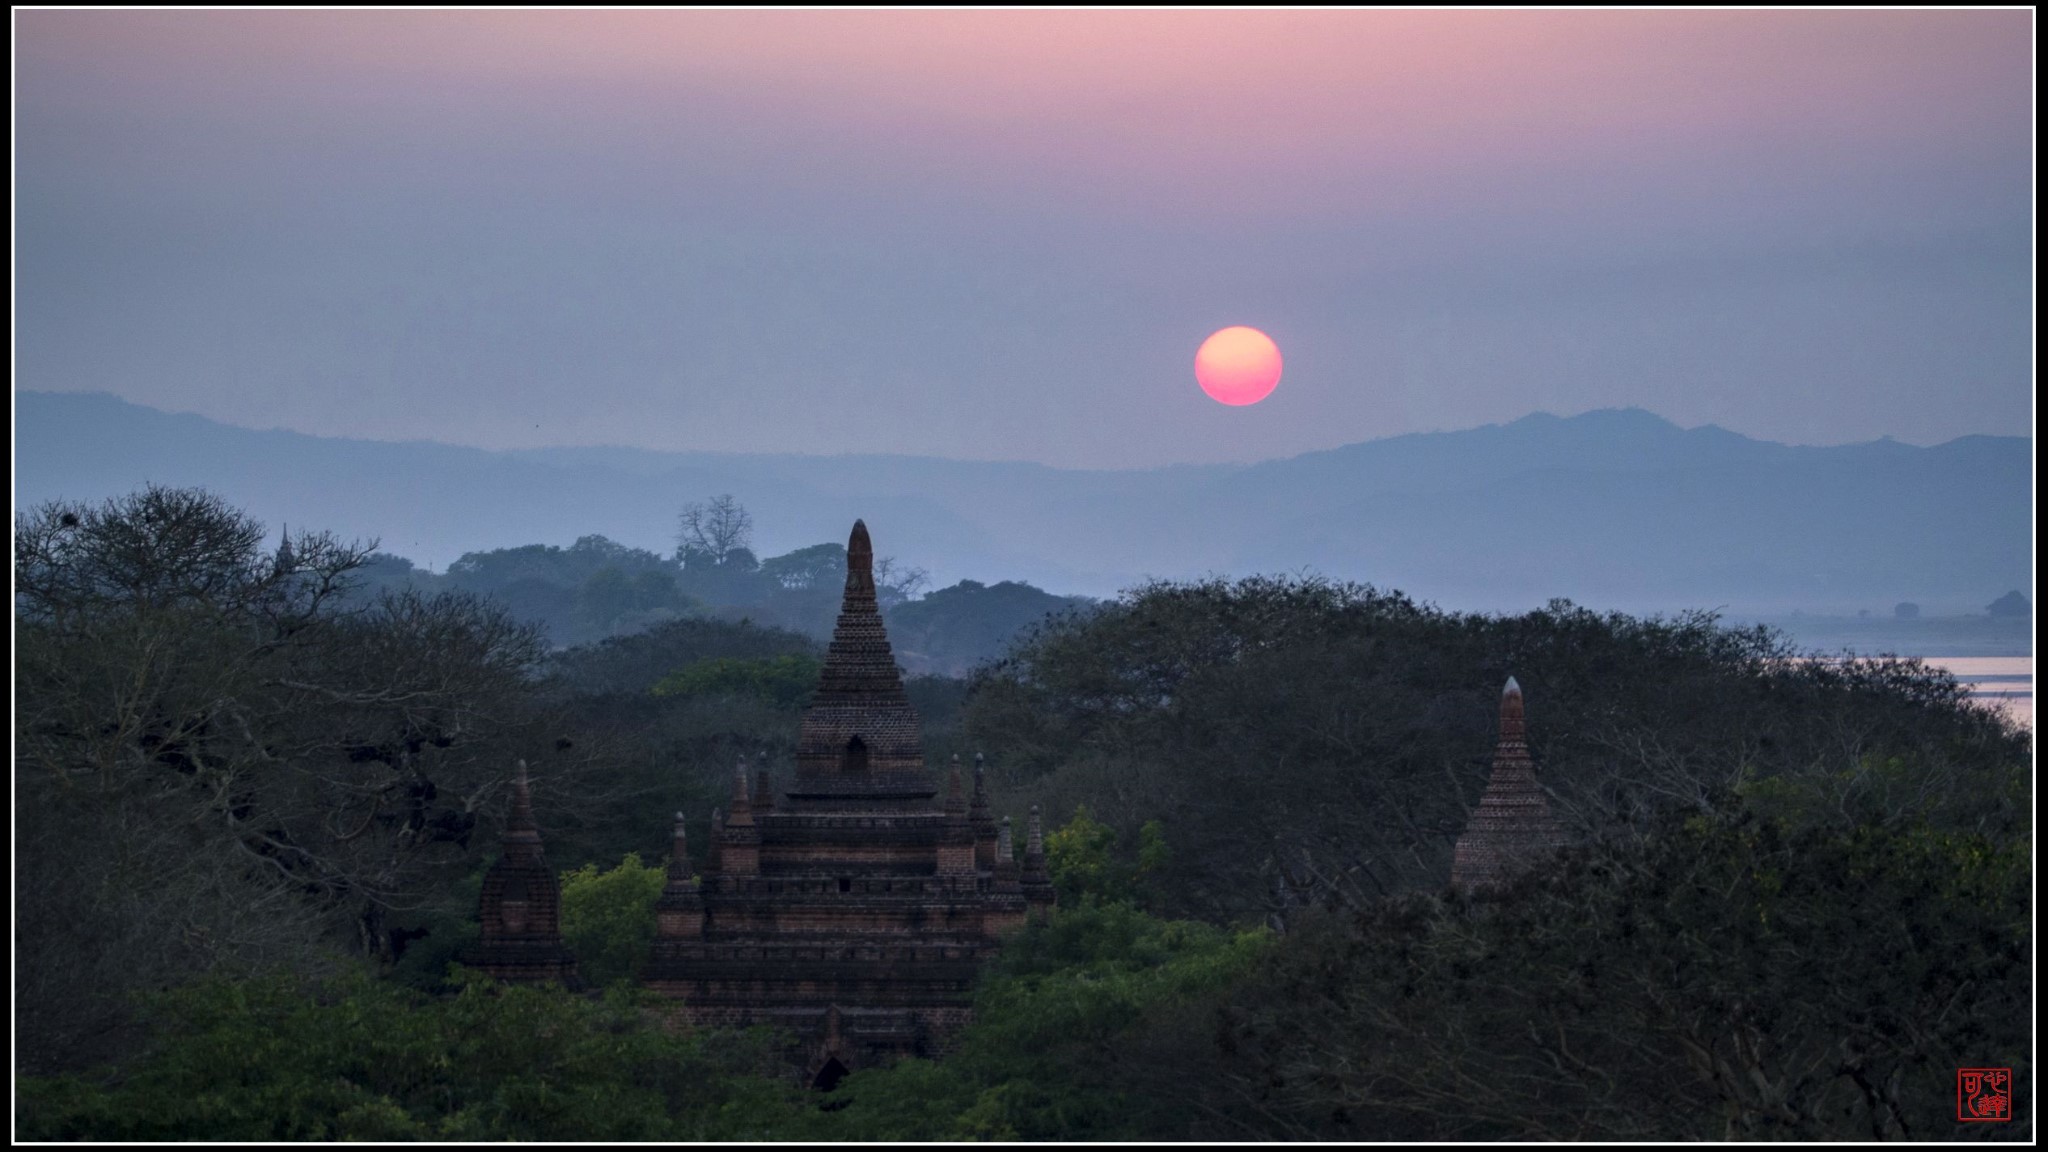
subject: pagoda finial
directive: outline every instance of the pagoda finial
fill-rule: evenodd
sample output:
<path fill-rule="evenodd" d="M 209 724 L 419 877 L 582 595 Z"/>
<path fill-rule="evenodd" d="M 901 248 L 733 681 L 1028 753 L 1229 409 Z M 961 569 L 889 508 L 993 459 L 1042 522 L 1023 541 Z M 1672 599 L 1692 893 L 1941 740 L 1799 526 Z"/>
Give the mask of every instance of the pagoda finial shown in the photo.
<path fill-rule="evenodd" d="M 526 856 L 539 852 L 541 840 L 534 816 L 526 762 L 520 759 L 512 785 L 512 802 L 502 838 L 507 854 Z"/>
<path fill-rule="evenodd" d="M 1523 745 L 1526 740 L 1526 720 L 1523 693 L 1514 677 L 1510 676 L 1504 686 L 1501 699 L 1499 740 L 1503 754 L 1508 752 L 1511 745 Z"/>
<path fill-rule="evenodd" d="M 1041 916 L 1058 901 L 1047 867 L 1044 848 L 1040 808 L 1035 803 L 1030 809 L 1025 857 L 1022 863 L 1020 880 L 1027 905 L 1032 915 Z"/>
<path fill-rule="evenodd" d="M 532 809 L 527 763 L 522 759 L 517 762 L 517 771 L 513 784 L 513 808 L 508 828 L 523 830 L 535 828 L 535 824 Z"/>
<path fill-rule="evenodd" d="M 945 808 L 948 816 L 966 817 L 967 803 L 964 795 L 962 775 L 959 764 L 959 757 L 955 754 L 949 775 Z"/>
<path fill-rule="evenodd" d="M 872 577 L 873 553 L 871 541 L 863 520 L 857 519 L 851 531 L 847 548 L 849 576 L 857 571 Z"/>
<path fill-rule="evenodd" d="M 668 878 L 671 883 L 679 883 L 690 880 L 692 874 L 689 859 L 684 812 L 678 810 L 674 817 L 672 855 L 669 867 Z"/>
<path fill-rule="evenodd" d="M 1013 840 L 1011 822 L 1011 818 L 1005 814 L 1001 821 L 997 851 L 998 861 L 1007 863 L 1013 860 Z"/>
<path fill-rule="evenodd" d="M 753 823 L 751 798 L 749 794 L 746 759 L 741 755 L 734 773 L 731 807 L 727 820 L 727 827 L 751 826 Z"/>

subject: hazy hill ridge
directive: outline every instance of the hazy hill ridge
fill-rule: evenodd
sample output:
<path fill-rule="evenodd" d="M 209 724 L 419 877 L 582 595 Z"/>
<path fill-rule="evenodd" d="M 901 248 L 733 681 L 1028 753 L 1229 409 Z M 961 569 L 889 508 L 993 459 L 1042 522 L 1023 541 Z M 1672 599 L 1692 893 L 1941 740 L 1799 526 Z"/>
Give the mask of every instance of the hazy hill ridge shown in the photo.
<path fill-rule="evenodd" d="M 730 491 L 755 514 L 759 555 L 841 538 L 854 517 L 865 517 L 882 551 L 930 569 L 937 587 L 964 578 L 1025 581 L 1058 592 L 1104 595 L 1143 577 L 1304 570 L 1375 582 L 1454 607 L 1517 607 L 1561 595 L 1602 607 L 1730 606 L 1738 610 L 1916 600 L 1932 609 L 1974 610 L 2005 589 L 2031 586 L 2032 444 L 2028 438 L 1972 436 L 1925 448 L 1886 441 L 1831 447 L 1783 446 L 1711 426 L 1686 430 L 1643 410 L 1601 410 L 1563 419 L 1545 414 L 1458 432 L 1406 435 L 1257 464 L 1105 472 L 901 456 L 730 455 L 595 447 L 496 452 L 425 442 L 386 443 L 242 429 L 95 394 L 16 392 L 16 507 L 54 498 L 101 499 L 152 481 L 209 487 L 262 519 L 382 538 L 385 549 L 439 567 L 467 551 L 536 542 L 564 544 L 591 532 L 667 553 L 681 504 Z"/>

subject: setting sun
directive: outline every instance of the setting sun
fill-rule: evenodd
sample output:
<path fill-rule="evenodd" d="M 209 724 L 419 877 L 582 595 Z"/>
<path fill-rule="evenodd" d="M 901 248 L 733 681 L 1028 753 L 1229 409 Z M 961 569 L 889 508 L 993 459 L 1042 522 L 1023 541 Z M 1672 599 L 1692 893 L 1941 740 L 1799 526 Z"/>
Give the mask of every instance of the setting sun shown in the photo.
<path fill-rule="evenodd" d="M 1282 358 L 1275 342 L 1263 332 L 1251 327 L 1233 326 L 1218 331 L 1203 342 L 1195 357 L 1195 376 L 1203 391 L 1221 404 L 1245 406 L 1259 402 L 1272 392 L 1282 374 Z"/>

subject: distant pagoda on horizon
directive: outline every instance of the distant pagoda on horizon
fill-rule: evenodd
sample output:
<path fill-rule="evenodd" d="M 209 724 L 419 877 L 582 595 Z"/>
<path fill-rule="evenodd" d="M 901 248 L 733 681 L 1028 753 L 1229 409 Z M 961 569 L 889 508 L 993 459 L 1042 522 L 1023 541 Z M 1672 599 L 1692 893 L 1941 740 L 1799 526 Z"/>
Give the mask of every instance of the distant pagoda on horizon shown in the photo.
<path fill-rule="evenodd" d="M 1452 887 L 1479 890 L 1502 886 L 1556 852 L 1567 841 L 1537 779 L 1527 743 L 1523 693 L 1513 677 L 1508 678 L 1501 697 L 1498 743 L 1490 779 L 1462 837 L 1456 842 L 1451 877 Z"/>
<path fill-rule="evenodd" d="M 763 763 L 750 783 L 744 758 L 734 776 L 730 813 L 714 812 L 704 875 L 691 874 L 682 813 L 677 814 L 671 872 L 658 906 L 658 934 L 644 983 L 681 1003 L 682 1016 L 694 1026 L 776 1025 L 796 1035 L 807 1080 L 828 1088 L 847 1072 L 905 1055 L 936 1056 L 970 1017 L 974 979 L 1002 935 L 1053 904 L 1037 808 L 1033 808 L 1024 861 L 1015 861 L 1007 819 L 999 826 L 990 814 L 981 756 L 976 756 L 970 798 L 956 757 L 939 804 L 940 785 L 925 764 L 918 718 L 906 695 L 876 602 L 872 547 L 864 523 L 856 521 L 848 541 L 845 595 L 816 691 L 802 718 L 793 779 L 779 791 Z"/>

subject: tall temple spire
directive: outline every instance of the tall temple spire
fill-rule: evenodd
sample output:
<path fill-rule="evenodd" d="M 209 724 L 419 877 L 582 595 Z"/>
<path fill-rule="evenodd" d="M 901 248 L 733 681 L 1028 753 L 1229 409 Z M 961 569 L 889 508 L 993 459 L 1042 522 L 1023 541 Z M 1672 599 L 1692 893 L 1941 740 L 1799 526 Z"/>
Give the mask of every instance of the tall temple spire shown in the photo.
<path fill-rule="evenodd" d="M 1503 688 L 1499 713 L 1499 731 L 1493 768 L 1485 792 L 1473 813 L 1466 832 L 1455 844 L 1451 883 L 1454 887 L 1483 888 L 1500 886 L 1563 846 L 1565 838 L 1540 786 L 1526 740 L 1526 719 L 1523 692 L 1511 676 Z"/>
<path fill-rule="evenodd" d="M 904 690 L 882 622 L 873 574 L 873 549 L 864 522 L 856 521 L 847 546 L 847 572 L 841 608 L 821 675 L 818 694 L 827 700 L 847 696 L 864 700 L 879 697 L 904 698 Z"/>
<path fill-rule="evenodd" d="M 976 867 L 978 871 L 992 871 L 997 861 L 996 825 L 989 806 L 986 784 L 985 757 L 978 751 L 974 756 L 972 796 L 969 811 L 969 818 L 975 840 Z"/>
<path fill-rule="evenodd" d="M 693 878 L 689 859 L 685 819 L 684 813 L 679 810 L 675 814 L 672 837 L 672 853 L 668 871 L 668 883 L 672 886 L 686 883 Z"/>
<path fill-rule="evenodd" d="M 937 868 L 941 875 L 971 875 L 977 870 L 976 849 L 958 759 L 955 755 L 948 779 L 947 793 L 944 803 L 944 823 L 937 854 Z"/>
<path fill-rule="evenodd" d="M 847 544 L 847 571 L 842 603 L 815 692 L 805 710 L 798 737 L 795 780 L 782 794 L 795 809 L 858 801 L 879 809 L 917 808 L 938 791 L 926 770 L 918 719 L 904 688 L 878 605 L 873 574 L 873 548 L 865 523 L 856 521 Z"/>
<path fill-rule="evenodd" d="M 527 858 L 539 857 L 541 840 L 533 812 L 530 787 L 526 762 L 520 759 L 512 786 L 512 800 L 502 840 L 506 854 Z"/>
<path fill-rule="evenodd" d="M 1035 804 L 1030 808 L 1025 854 L 1021 871 L 1020 882 L 1030 914 L 1041 917 L 1055 902 L 1055 892 L 1048 872 L 1044 849 L 1040 807 Z"/>
<path fill-rule="evenodd" d="M 751 797 L 752 808 L 757 812 L 772 811 L 775 806 L 772 782 L 767 761 L 767 752 L 758 752 L 754 790 Z"/>
<path fill-rule="evenodd" d="M 701 938 L 704 918 L 703 886 L 692 873 L 687 842 L 684 813 L 678 810 L 675 814 L 672 852 L 664 889 L 656 904 L 657 935 L 675 938 Z M 715 849 L 717 835 L 714 828 L 712 843 Z"/>
<path fill-rule="evenodd" d="M 758 874 L 760 835 L 748 790 L 746 757 L 741 756 L 734 772 L 732 806 L 718 835 L 720 869 L 724 874 L 745 876 Z"/>
<path fill-rule="evenodd" d="M 728 819 L 728 825 L 743 823 L 751 823 L 752 808 L 747 777 L 747 763 L 743 755 L 739 760 L 733 778 L 732 809 Z"/>
<path fill-rule="evenodd" d="M 273 558 L 273 573 L 281 575 L 295 571 L 297 567 L 297 558 L 290 542 L 288 524 L 284 524 L 281 531 L 280 542 Z"/>
<path fill-rule="evenodd" d="M 950 819 L 955 818 L 964 823 L 968 814 L 968 807 L 963 788 L 963 781 L 958 755 L 954 754 L 950 768 L 945 803 L 945 811 Z"/>

